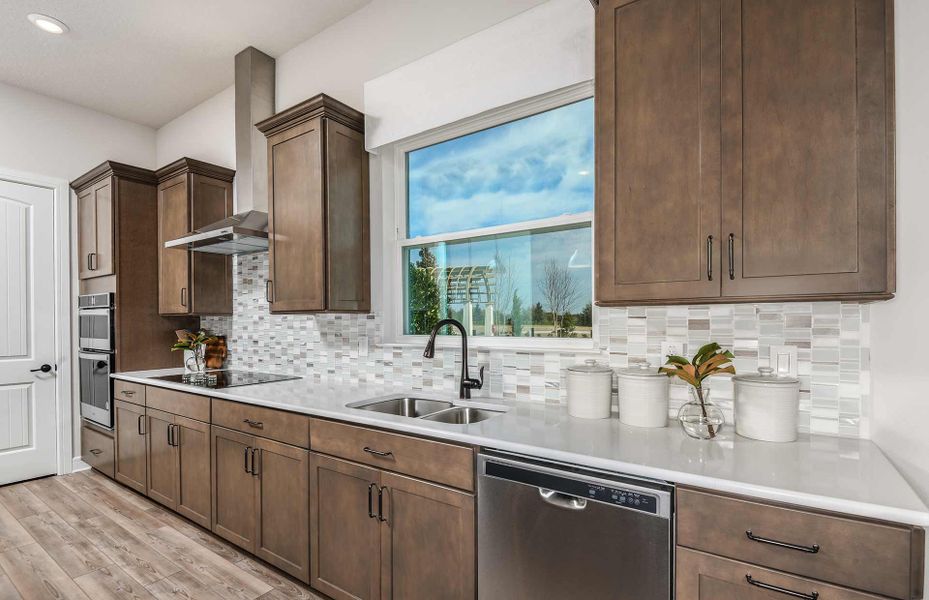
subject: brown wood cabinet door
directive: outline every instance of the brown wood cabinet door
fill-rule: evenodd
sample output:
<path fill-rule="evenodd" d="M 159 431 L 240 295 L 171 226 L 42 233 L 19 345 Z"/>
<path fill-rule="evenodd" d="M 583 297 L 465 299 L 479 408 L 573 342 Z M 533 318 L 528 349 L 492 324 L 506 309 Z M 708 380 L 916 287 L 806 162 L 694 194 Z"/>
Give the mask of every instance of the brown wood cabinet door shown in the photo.
<path fill-rule="evenodd" d="M 257 441 L 255 437 L 213 426 L 211 430 L 213 465 L 212 473 L 213 479 L 213 501 L 212 532 L 249 551 L 254 553 L 257 528 L 257 508 L 258 480 L 251 472 L 251 455 Z"/>
<path fill-rule="evenodd" d="M 384 472 L 381 476 L 384 498 L 381 536 L 382 598 L 418 598 L 471 599 L 475 597 L 476 568 L 475 511 L 473 495 L 396 474 Z"/>
<path fill-rule="evenodd" d="M 255 549 L 256 555 L 304 582 L 309 583 L 309 514 L 308 497 L 309 458 L 306 450 L 266 439 L 258 438 L 255 469 L 260 483 L 258 507 L 258 528 Z"/>
<path fill-rule="evenodd" d="M 815 580 L 792 576 L 776 571 L 765 569 L 754 565 L 678 547 L 676 562 L 676 600 L 773 600 L 779 598 L 817 598 L 821 600 L 879 600 L 881 597 L 823 583 Z"/>
<path fill-rule="evenodd" d="M 159 313 L 167 315 L 187 314 L 191 312 L 190 275 L 190 254 L 188 250 L 164 248 L 164 242 L 181 237 L 191 231 L 191 224 L 187 175 L 182 174 L 162 182 L 158 186 L 158 242 L 159 264 Z"/>
<path fill-rule="evenodd" d="M 364 134 L 330 119 L 325 119 L 326 167 L 327 287 L 327 309 L 333 311 L 370 311 L 370 252 L 369 231 L 368 154 L 364 148 Z"/>
<path fill-rule="evenodd" d="M 381 474 L 380 470 L 310 452 L 310 482 L 311 586 L 335 599 L 372 599 L 380 597 L 380 529 L 376 514 L 376 497 Z M 441 597 L 430 593 L 427 597 Z"/>
<path fill-rule="evenodd" d="M 326 273 L 325 268 L 325 209 L 323 191 L 322 118 L 316 118 L 268 138 L 269 150 L 269 176 L 270 188 L 269 209 L 270 311 L 277 312 L 318 311 L 325 310 Z"/>
<path fill-rule="evenodd" d="M 95 276 L 91 268 L 92 254 L 96 252 L 96 213 L 93 187 L 89 187 L 77 194 L 78 232 L 78 257 L 79 279 L 86 279 Z"/>
<path fill-rule="evenodd" d="M 732 275 L 723 280 L 724 297 L 788 297 L 884 294 L 892 291 L 892 217 L 893 179 L 892 2 L 888 0 L 723 0 L 722 42 L 723 46 L 723 236 L 732 238 Z"/>
<path fill-rule="evenodd" d="M 191 252 L 190 257 L 191 296 L 190 301 L 191 311 L 196 314 L 232 314 L 232 260 L 230 256 L 199 252 Z M 232 182 L 192 173 L 190 179 L 192 221 L 190 226 L 192 230 L 214 223 L 232 215 L 233 209 Z"/>
<path fill-rule="evenodd" d="M 177 458 L 175 449 L 172 441 L 174 420 L 174 415 L 158 410 L 148 408 L 146 412 L 147 464 L 147 484 L 149 497 L 173 510 L 177 509 Z"/>
<path fill-rule="evenodd" d="M 112 275 L 115 271 L 115 257 L 114 246 L 115 230 L 113 184 L 113 180 L 108 178 L 98 183 L 93 186 L 93 194 L 95 209 L 95 226 L 96 248 L 91 260 L 92 272 L 93 277 Z"/>
<path fill-rule="evenodd" d="M 114 411 L 116 450 L 116 460 L 115 477 L 117 481 L 143 494 L 147 492 L 147 456 L 145 428 L 145 408 L 118 400 L 114 400 Z"/>
<path fill-rule="evenodd" d="M 178 478 L 176 511 L 207 529 L 211 527 L 212 504 L 211 499 L 211 480 L 210 476 L 211 460 L 210 428 L 209 424 L 175 415 L 175 431 L 173 437 L 177 459 L 177 472 Z"/>
<path fill-rule="evenodd" d="M 596 19 L 597 192 L 595 221 L 596 299 L 600 304 L 621 304 L 638 301 L 676 301 L 715 298 L 720 294 L 720 112 L 720 0 L 601 0 Z"/>

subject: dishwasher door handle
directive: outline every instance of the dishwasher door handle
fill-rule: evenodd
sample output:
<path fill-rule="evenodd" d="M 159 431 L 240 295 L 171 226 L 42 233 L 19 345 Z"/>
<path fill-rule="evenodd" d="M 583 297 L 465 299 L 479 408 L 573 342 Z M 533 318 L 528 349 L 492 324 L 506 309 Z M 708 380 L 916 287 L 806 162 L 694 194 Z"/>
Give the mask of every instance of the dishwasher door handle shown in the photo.
<path fill-rule="evenodd" d="M 587 503 L 586 499 L 568 495 L 544 488 L 539 488 L 539 495 L 545 502 L 554 506 L 565 509 L 579 511 L 586 509 Z"/>

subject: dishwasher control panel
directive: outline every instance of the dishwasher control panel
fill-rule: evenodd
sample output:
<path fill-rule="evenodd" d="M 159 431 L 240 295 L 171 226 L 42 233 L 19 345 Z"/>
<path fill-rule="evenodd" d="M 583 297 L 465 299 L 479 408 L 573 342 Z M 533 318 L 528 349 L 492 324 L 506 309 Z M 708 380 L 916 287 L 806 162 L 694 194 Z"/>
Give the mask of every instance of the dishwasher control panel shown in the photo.
<path fill-rule="evenodd" d="M 484 472 L 487 476 L 500 478 L 558 492 L 580 498 L 585 498 L 659 516 L 660 507 L 658 495 L 632 489 L 585 481 L 579 478 L 561 476 L 550 473 L 527 469 L 488 460 L 484 467 Z"/>

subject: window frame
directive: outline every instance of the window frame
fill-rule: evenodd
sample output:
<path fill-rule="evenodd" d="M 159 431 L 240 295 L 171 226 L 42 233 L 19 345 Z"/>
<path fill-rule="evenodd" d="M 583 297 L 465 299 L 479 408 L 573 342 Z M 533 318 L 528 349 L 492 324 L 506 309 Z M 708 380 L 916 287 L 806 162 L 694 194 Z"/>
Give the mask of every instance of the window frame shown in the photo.
<path fill-rule="evenodd" d="M 407 248 L 441 242 L 449 242 L 486 236 L 553 228 L 586 223 L 590 225 L 591 239 L 591 291 L 595 290 L 594 279 L 594 211 L 560 216 L 413 238 L 407 238 L 407 153 L 419 149 L 594 97 L 594 83 L 587 81 L 498 108 L 400 141 L 381 149 L 379 155 L 383 187 L 383 236 L 385 251 L 382 261 L 384 325 L 384 342 L 396 345 L 425 346 L 428 336 L 405 334 L 405 299 L 404 253 Z M 592 329 L 590 338 L 567 338 L 488 336 L 469 336 L 469 346 L 479 349 L 520 349 L 540 351 L 596 352 L 598 347 L 598 309 L 592 296 Z M 436 346 L 455 348 L 461 346 L 457 336 L 438 336 Z"/>

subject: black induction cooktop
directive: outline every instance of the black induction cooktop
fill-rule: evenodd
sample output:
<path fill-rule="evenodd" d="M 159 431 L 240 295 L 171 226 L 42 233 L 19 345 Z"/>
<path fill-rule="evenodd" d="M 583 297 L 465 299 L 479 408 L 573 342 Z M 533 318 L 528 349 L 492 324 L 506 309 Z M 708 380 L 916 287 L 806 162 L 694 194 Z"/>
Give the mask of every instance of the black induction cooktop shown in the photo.
<path fill-rule="evenodd" d="M 297 376 L 234 370 L 214 370 L 198 374 L 190 373 L 152 377 L 155 379 L 213 389 L 219 389 L 290 380 L 301 379 Z"/>

